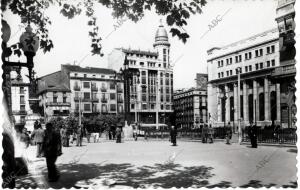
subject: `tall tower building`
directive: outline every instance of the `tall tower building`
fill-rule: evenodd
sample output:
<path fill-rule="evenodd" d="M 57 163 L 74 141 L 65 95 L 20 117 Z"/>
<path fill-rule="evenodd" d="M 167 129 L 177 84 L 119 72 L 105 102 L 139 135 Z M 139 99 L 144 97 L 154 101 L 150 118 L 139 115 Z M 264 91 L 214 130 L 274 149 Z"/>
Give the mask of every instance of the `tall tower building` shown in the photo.
<path fill-rule="evenodd" d="M 166 30 L 161 23 L 156 31 L 153 46 L 155 50 L 147 51 L 120 48 L 114 49 L 108 56 L 109 68 L 117 70 L 121 68 L 127 72 L 125 73 L 132 73 L 126 77 L 124 86 L 128 86 L 128 90 L 124 91 L 125 109 L 126 115 L 129 123 L 139 122 L 143 126 L 160 126 L 168 123 L 170 114 L 173 112 L 173 98 L 172 100 L 173 92 L 173 69 L 170 64 L 170 44 L 168 40 L 168 35 Z"/>
<path fill-rule="evenodd" d="M 170 44 L 168 40 L 168 37 L 167 32 L 163 25 L 162 26 L 162 22 L 159 26 L 159 27 L 156 32 L 155 38 L 155 42 L 153 45 L 153 46 L 158 53 L 158 57 L 161 61 L 162 59 L 163 66 L 164 68 L 169 67 L 170 59 L 169 60 L 170 48 Z"/>

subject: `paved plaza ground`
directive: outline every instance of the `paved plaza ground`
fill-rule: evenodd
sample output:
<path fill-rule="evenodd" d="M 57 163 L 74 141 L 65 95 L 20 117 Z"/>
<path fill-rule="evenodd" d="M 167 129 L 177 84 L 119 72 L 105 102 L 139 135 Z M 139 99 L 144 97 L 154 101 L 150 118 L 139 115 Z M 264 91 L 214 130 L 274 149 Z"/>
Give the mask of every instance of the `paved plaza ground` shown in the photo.
<path fill-rule="evenodd" d="M 245 187 L 279 186 L 288 187 L 296 187 L 297 176 L 296 161 L 297 149 L 292 147 L 260 146 L 256 149 L 252 149 L 247 145 L 239 145 L 237 144 L 227 145 L 222 142 L 217 142 L 213 144 L 203 144 L 199 142 L 193 142 L 179 141 L 177 146 L 171 146 L 169 141 L 125 141 L 124 143 L 118 144 L 113 141 L 86 144 L 81 147 L 72 146 L 63 149 L 63 155 L 58 158 L 57 163 L 58 168 L 61 174 L 61 179 L 57 182 L 47 182 L 47 170 L 44 158 L 36 159 L 29 163 L 30 174 L 25 176 L 18 177 L 16 181 L 18 187 L 36 187 L 45 188 L 50 187 L 55 188 L 86 187 L 91 186 L 95 188 L 122 187 L 146 188 L 151 187 L 161 187 L 165 188 L 176 187 L 234 187 L 238 186 Z M 35 147 L 30 147 L 28 151 L 35 153 Z"/>

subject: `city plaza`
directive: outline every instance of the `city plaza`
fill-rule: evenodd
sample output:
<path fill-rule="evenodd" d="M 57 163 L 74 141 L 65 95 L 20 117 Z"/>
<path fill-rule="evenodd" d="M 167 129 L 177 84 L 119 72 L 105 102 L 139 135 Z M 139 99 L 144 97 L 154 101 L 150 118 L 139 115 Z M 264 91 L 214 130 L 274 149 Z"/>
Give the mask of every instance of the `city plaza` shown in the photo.
<path fill-rule="evenodd" d="M 61 175 L 59 181 L 53 183 L 47 181 L 47 170 L 45 158 L 35 158 L 36 146 L 30 146 L 26 149 L 14 148 L 19 151 L 17 157 L 23 156 L 29 170 L 27 175 L 11 176 L 16 179 L 16 187 L 51 188 L 89 187 L 96 188 L 127 187 L 139 188 L 160 187 L 164 188 L 179 187 L 292 187 L 297 188 L 296 131 L 295 78 L 296 74 L 294 54 L 290 53 L 294 48 L 294 11 L 277 14 L 276 21 L 279 27 L 249 37 L 222 47 L 213 47 L 207 50 L 207 73 L 196 73 L 196 86 L 186 89 L 175 91 L 173 81 L 175 77 L 170 59 L 171 45 L 169 41 L 168 33 L 162 23 L 157 27 L 154 38 L 153 49 L 148 51 L 126 48 L 115 48 L 108 56 L 109 68 L 83 67 L 78 65 L 62 63 L 59 71 L 36 78 L 34 89 L 31 82 L 25 82 L 20 75 L 12 76 L 9 92 L 5 91 L 8 105 L 13 118 L 15 129 L 19 132 L 25 127 L 32 132 L 34 120 L 41 120 L 45 123 L 58 119 L 67 120 L 72 116 L 80 126 L 84 122 L 84 118 L 99 118 L 103 116 L 120 116 L 125 117 L 108 127 L 120 125 L 132 135 L 133 125 L 142 133 L 135 142 L 132 137 L 126 137 L 121 144 L 103 137 L 105 132 L 115 130 L 110 128 L 103 131 L 104 122 L 84 126 L 93 133 L 103 133 L 98 143 L 88 143 L 84 137 L 83 146 L 78 147 L 73 144 L 69 147 L 63 147 L 63 153 L 58 159 L 56 163 Z M 259 148 L 251 148 L 246 128 L 253 122 L 259 127 L 258 136 Z M 211 126 L 214 131 L 214 143 L 202 143 L 204 126 Z M 168 139 L 170 125 L 176 126 L 178 133 L 178 146 L 172 146 Z M 231 145 L 225 144 L 225 127 L 233 128 L 233 135 Z M 294 4 L 294 1 L 280 1 L 277 8 L 284 10 Z M 36 109 L 32 109 L 32 105 L 36 105 Z M 275 126 L 280 126 L 275 131 Z"/>

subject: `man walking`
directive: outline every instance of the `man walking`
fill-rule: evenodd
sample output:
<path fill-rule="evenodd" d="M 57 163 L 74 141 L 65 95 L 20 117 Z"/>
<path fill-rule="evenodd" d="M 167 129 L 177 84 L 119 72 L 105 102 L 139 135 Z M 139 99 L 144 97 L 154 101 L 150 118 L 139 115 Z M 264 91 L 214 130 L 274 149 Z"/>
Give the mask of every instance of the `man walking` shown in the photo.
<path fill-rule="evenodd" d="M 77 135 L 76 139 L 77 141 L 77 145 L 75 146 L 82 146 L 83 131 L 83 127 L 82 124 L 78 127 L 77 131 Z"/>
<path fill-rule="evenodd" d="M 254 122 L 250 122 L 249 133 L 249 135 L 251 143 L 252 148 L 257 148 L 257 126 L 252 123 Z"/>
<path fill-rule="evenodd" d="M 116 132 L 116 143 L 121 143 L 121 137 L 122 131 L 120 127 L 117 127 Z"/>
<path fill-rule="evenodd" d="M 45 134 L 43 128 L 42 130 L 41 124 L 38 124 L 37 126 L 37 130 L 36 128 L 32 133 L 31 138 L 34 138 L 34 141 L 37 145 L 37 152 L 36 157 L 38 158 L 42 157 L 42 146 Z"/>
<path fill-rule="evenodd" d="M 58 156 L 59 156 L 62 154 L 61 149 L 61 140 L 60 133 L 56 131 L 53 127 L 51 123 L 47 123 L 46 125 L 46 129 L 45 134 L 43 146 L 46 159 L 46 161 L 48 172 L 48 181 L 50 182 L 54 182 L 58 181 L 59 177 L 60 177 L 55 164 L 56 161 Z"/>
<path fill-rule="evenodd" d="M 171 142 L 173 145 L 171 146 L 177 146 L 176 139 L 177 133 L 177 129 L 176 131 L 175 126 L 172 125 L 171 128 L 170 134 Z"/>
<path fill-rule="evenodd" d="M 231 144 L 230 141 L 232 137 L 232 128 L 230 124 L 230 122 L 228 122 L 228 125 L 226 129 L 226 144 Z"/>

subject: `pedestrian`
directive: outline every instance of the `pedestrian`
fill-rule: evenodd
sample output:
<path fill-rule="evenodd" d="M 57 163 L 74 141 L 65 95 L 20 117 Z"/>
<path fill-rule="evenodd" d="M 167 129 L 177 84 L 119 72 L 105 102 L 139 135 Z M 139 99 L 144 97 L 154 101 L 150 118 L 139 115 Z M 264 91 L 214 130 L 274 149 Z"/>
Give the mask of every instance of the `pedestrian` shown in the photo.
<path fill-rule="evenodd" d="M 86 129 L 88 128 L 85 128 L 86 138 L 87 138 L 87 142 L 90 143 L 90 141 L 91 133 Z"/>
<path fill-rule="evenodd" d="M 211 125 L 210 123 L 208 131 L 208 138 L 210 139 L 210 143 L 213 143 L 213 138 L 214 130 Z"/>
<path fill-rule="evenodd" d="M 249 128 L 250 132 L 249 130 L 250 135 L 250 139 L 252 148 L 257 148 L 257 132 L 258 134 L 257 126 L 252 123 L 254 122 L 250 122 L 250 126 Z"/>
<path fill-rule="evenodd" d="M 175 126 L 171 125 L 173 126 L 171 126 L 170 135 L 172 146 L 177 146 L 176 139 L 177 134 L 177 130 L 176 130 Z"/>
<path fill-rule="evenodd" d="M 136 142 L 137 140 L 137 128 L 136 130 L 137 126 L 133 126 L 133 137 Z"/>
<path fill-rule="evenodd" d="M 29 147 L 30 142 L 30 138 L 27 132 L 27 128 L 24 127 L 20 136 L 20 141 L 24 143 L 24 147 L 27 148 Z"/>
<path fill-rule="evenodd" d="M 205 123 L 202 129 L 202 143 L 207 143 L 208 133 L 208 127 Z"/>
<path fill-rule="evenodd" d="M 60 133 L 56 131 L 51 123 L 47 123 L 46 125 L 46 129 L 44 138 L 43 147 L 46 159 L 46 161 L 48 172 L 48 181 L 51 182 L 57 182 L 60 176 L 55 164 L 56 161 L 58 156 L 59 156 L 62 154 L 61 149 L 61 138 Z"/>
<path fill-rule="evenodd" d="M 83 131 L 83 125 L 82 124 L 78 127 L 76 135 L 76 139 L 77 143 L 76 146 L 82 146 Z"/>
<path fill-rule="evenodd" d="M 228 122 L 228 124 L 226 128 L 226 144 L 231 144 L 230 141 L 232 137 L 232 128 L 230 124 L 230 122 Z"/>
<path fill-rule="evenodd" d="M 66 142 L 66 130 L 64 126 L 62 126 L 60 130 L 61 141 L 63 146 L 65 147 L 67 143 Z"/>
<path fill-rule="evenodd" d="M 43 128 L 42 130 L 41 124 L 37 124 L 37 129 L 35 129 L 32 133 L 31 138 L 34 138 L 34 142 L 35 142 L 37 146 L 37 150 L 36 157 L 38 158 L 42 157 L 42 146 L 45 134 Z"/>
<path fill-rule="evenodd" d="M 120 127 L 117 127 L 116 132 L 116 143 L 121 143 L 121 138 L 122 132 Z"/>

